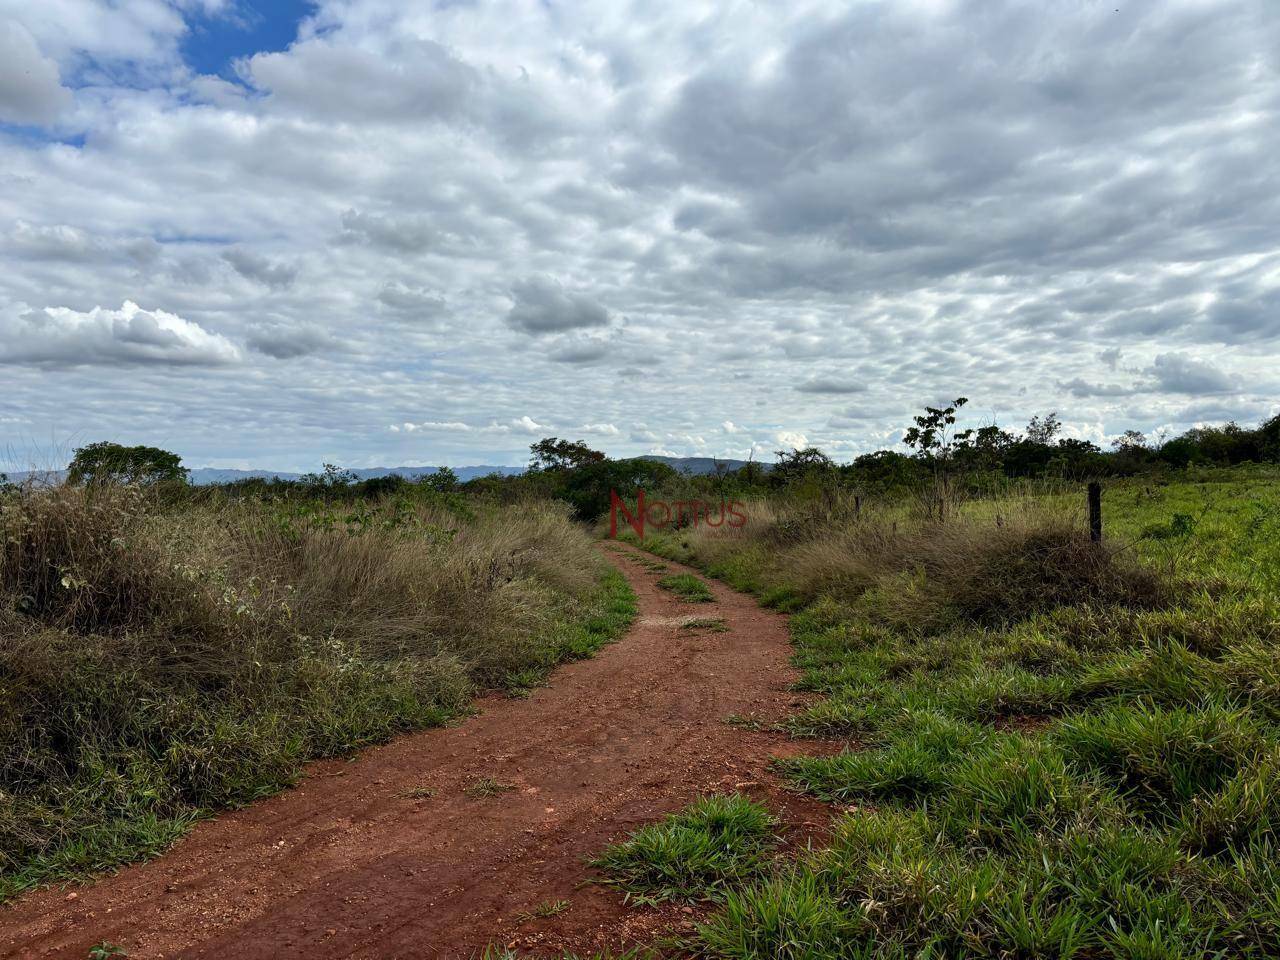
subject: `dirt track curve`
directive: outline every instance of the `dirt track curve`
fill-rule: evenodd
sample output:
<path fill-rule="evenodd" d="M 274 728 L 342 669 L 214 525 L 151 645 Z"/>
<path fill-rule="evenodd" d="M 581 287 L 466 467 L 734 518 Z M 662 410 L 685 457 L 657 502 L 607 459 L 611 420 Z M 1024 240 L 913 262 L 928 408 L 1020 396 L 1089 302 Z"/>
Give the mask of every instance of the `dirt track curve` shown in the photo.
<path fill-rule="evenodd" d="M 782 791 L 767 769 L 768 759 L 802 750 L 782 736 L 725 723 L 732 714 L 779 720 L 794 701 L 785 618 L 720 584 L 712 584 L 716 603 L 684 604 L 654 585 L 659 575 L 625 558 L 632 548 L 608 543 L 609 555 L 627 576 L 639 599 L 639 619 L 625 637 L 593 658 L 564 667 L 528 699 L 485 698 L 478 714 L 456 725 L 409 735 L 348 760 L 313 763 L 296 789 L 200 824 L 166 855 L 81 888 L 41 890 L 0 911 L 0 955 L 84 959 L 91 946 L 105 940 L 125 948 L 130 958 L 448 958 L 476 956 L 487 944 L 509 945 L 523 952 L 587 951 L 641 941 L 691 920 L 676 907 L 656 911 L 627 908 L 619 891 L 584 881 L 592 875 L 584 860 L 623 835 L 709 791 L 739 790 L 761 799 L 783 818 L 793 839 L 823 828 L 826 808 Z M 571 907 L 553 918 L 531 919 L 521 914 L 548 900 L 568 900 Z M 724 618 L 728 632 L 681 629 L 680 622 L 692 616 Z M 483 798 L 467 787 L 487 777 L 512 788 Z"/>

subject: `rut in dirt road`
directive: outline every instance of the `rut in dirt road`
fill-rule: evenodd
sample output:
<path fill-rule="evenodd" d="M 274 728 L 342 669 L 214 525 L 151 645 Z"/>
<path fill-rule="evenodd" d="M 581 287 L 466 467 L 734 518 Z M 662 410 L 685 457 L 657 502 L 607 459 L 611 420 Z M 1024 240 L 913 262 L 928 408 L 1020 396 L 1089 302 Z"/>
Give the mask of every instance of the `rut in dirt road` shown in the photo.
<path fill-rule="evenodd" d="M 632 548 L 607 544 L 639 598 L 639 619 L 622 639 L 590 659 L 564 667 L 526 700 L 487 698 L 477 715 L 455 726 L 409 735 L 352 759 L 314 763 L 296 789 L 201 824 L 164 856 L 78 889 L 38 891 L 0 913 L 0 952 L 7 956 L 83 958 L 101 940 L 122 946 L 130 957 L 315 958 L 470 957 L 492 943 L 531 951 L 592 950 L 648 940 L 664 927 L 688 920 L 679 912 L 626 909 L 617 890 L 583 882 L 592 875 L 584 862 L 612 841 L 708 792 L 739 790 L 765 802 L 797 836 L 826 825 L 826 807 L 782 791 L 767 769 L 769 758 L 803 751 L 779 734 L 750 731 L 724 722 L 734 715 L 780 720 L 795 700 L 785 618 L 722 585 L 712 584 L 715 603 L 687 604 L 654 586 L 659 575 L 626 558 Z M 570 907 L 556 917 L 531 920 L 520 915 L 549 900 L 569 900 Z M 723 617 L 724 632 L 683 627 L 690 617 Z"/>

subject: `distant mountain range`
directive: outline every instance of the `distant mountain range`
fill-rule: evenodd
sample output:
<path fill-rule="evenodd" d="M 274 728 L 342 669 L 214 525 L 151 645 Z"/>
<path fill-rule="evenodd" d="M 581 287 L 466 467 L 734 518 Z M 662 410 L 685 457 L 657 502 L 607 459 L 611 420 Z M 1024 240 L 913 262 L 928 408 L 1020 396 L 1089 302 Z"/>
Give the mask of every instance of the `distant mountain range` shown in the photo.
<path fill-rule="evenodd" d="M 296 480 L 305 474 L 296 472 L 251 469 L 245 470 L 199 467 L 189 470 L 189 481 L 195 485 L 206 485 L 232 482 L 252 478 Z M 663 463 L 684 474 L 695 475 L 713 474 L 717 469 L 736 470 L 746 465 L 747 461 L 727 459 L 723 460 L 707 457 L 681 457 L 645 456 L 632 459 L 646 459 Z M 395 467 L 346 468 L 360 480 L 396 474 L 411 480 L 436 473 L 439 468 L 434 466 L 399 466 Z M 459 480 L 464 481 L 491 475 L 514 476 L 524 472 L 526 468 L 500 465 L 474 465 L 452 468 Z M 65 471 L 22 471 L 8 474 L 11 481 L 21 482 L 31 477 L 37 477 L 47 483 L 59 483 L 65 475 Z M 773 464 L 761 463 L 767 471 Z"/>
<path fill-rule="evenodd" d="M 253 478 L 296 480 L 305 474 L 296 472 L 261 470 L 242 470 L 211 468 L 192 468 L 189 473 L 189 479 L 192 484 L 199 485 L 226 483 Z M 411 480 L 436 473 L 439 468 L 434 466 L 396 466 L 398 467 L 343 468 L 361 480 L 392 475 L 398 475 Z M 524 468 L 493 465 L 475 465 L 453 468 L 454 472 L 460 480 L 464 481 L 493 474 L 508 476 L 520 474 Z"/>
<path fill-rule="evenodd" d="M 634 458 L 643 459 L 664 463 L 681 473 L 693 475 L 707 475 L 722 470 L 727 472 L 737 470 L 747 465 L 748 461 L 702 457 L 670 457 L 651 455 Z M 766 471 L 772 468 L 773 463 L 757 463 Z"/>

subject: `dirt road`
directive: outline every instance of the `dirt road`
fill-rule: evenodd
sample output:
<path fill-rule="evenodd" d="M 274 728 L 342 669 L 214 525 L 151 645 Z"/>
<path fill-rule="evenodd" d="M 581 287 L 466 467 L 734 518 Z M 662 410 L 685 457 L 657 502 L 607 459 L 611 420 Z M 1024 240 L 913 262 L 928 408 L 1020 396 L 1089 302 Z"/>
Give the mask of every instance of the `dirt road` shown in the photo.
<path fill-rule="evenodd" d="M 514 946 L 522 952 L 584 951 L 650 939 L 657 930 L 690 922 L 677 908 L 644 912 L 626 907 L 617 890 L 584 882 L 592 873 L 583 861 L 611 842 L 708 791 L 740 790 L 764 801 L 787 822 L 793 837 L 826 824 L 825 808 L 781 791 L 767 769 L 768 758 L 799 752 L 785 737 L 725 723 L 732 714 L 779 720 L 794 700 L 785 618 L 716 583 L 716 603 L 684 604 L 654 585 L 659 575 L 626 558 L 631 549 L 610 543 L 602 547 L 627 576 L 639 598 L 640 618 L 627 635 L 595 658 L 567 666 L 528 699 L 487 698 L 478 715 L 453 726 L 410 735 L 348 761 L 317 762 L 296 789 L 201 824 L 168 854 L 83 887 L 39 891 L 0 911 L 0 952 L 7 956 L 83 958 L 101 940 L 126 948 L 130 957 L 309 958 L 471 957 L 490 944 Z M 542 902 L 568 900 L 569 908 L 549 919 L 521 917 Z M 691 616 L 724 618 L 724 633 L 681 627 Z"/>

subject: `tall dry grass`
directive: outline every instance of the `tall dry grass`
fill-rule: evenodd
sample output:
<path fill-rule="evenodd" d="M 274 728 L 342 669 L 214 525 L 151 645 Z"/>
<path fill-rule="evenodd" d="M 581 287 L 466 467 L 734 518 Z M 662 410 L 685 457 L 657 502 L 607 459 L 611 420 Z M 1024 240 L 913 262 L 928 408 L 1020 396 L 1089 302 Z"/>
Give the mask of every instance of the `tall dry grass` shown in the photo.
<path fill-rule="evenodd" d="M 528 684 L 565 656 L 581 655 L 620 626 L 627 609 L 616 585 L 601 593 L 602 563 L 589 538 L 560 507 L 545 503 L 462 512 L 429 500 L 349 517 L 287 514 L 274 505 L 209 497 L 166 504 L 140 490 L 60 488 L 12 494 L 0 503 L 0 896 L 46 876 L 96 868 L 164 845 L 201 811 L 251 799 L 288 784 L 308 758 L 338 753 L 449 717 L 465 707 L 477 688 Z"/>
<path fill-rule="evenodd" d="M 751 500 L 742 507 L 748 522 L 737 531 L 699 525 L 651 536 L 646 546 L 674 559 L 692 562 L 738 586 L 761 593 L 770 601 L 793 607 L 821 596 L 849 603 L 875 592 L 879 616 L 899 626 L 935 631 L 960 621 L 997 625 L 1067 604 L 1119 604 L 1135 607 L 1156 607 L 1168 598 L 1164 579 L 1138 561 L 1122 543 L 1091 543 L 1082 519 L 1057 501 L 1027 497 L 1013 497 L 953 513 L 944 523 L 897 503 L 838 501 Z"/>

